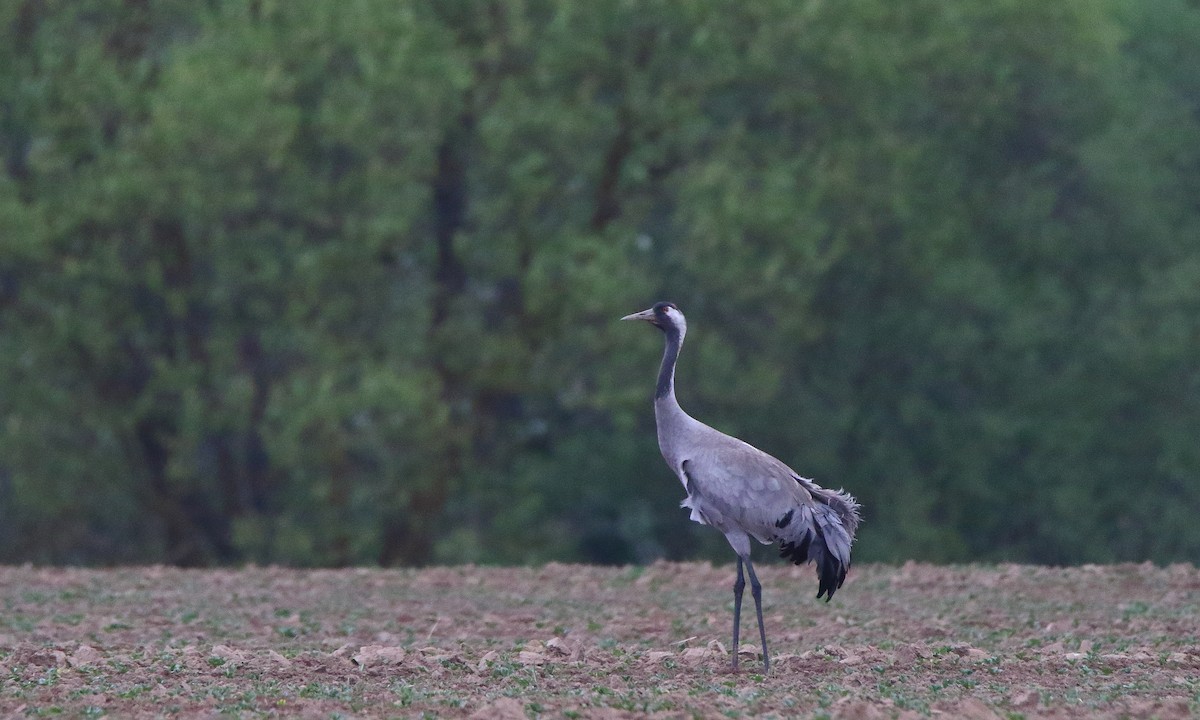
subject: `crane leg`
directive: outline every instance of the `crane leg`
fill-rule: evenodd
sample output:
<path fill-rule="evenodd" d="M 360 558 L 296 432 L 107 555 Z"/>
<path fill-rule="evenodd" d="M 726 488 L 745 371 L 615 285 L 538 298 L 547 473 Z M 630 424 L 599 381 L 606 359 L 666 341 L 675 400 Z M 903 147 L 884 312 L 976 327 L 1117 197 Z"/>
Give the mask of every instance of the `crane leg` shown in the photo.
<path fill-rule="evenodd" d="M 737 673 L 739 661 L 738 653 L 740 622 L 740 616 L 742 599 L 745 583 L 743 572 L 743 559 L 739 554 L 737 562 L 737 576 L 733 587 L 734 595 L 734 604 L 732 650 L 732 670 Z"/>
<path fill-rule="evenodd" d="M 745 562 L 750 578 L 752 596 L 755 602 L 758 625 L 760 633 L 761 647 L 764 664 L 764 672 L 769 672 L 770 662 L 767 642 L 763 617 L 761 597 L 761 586 L 749 557 L 746 557 Z M 739 580 L 741 574 L 739 564 Z"/>

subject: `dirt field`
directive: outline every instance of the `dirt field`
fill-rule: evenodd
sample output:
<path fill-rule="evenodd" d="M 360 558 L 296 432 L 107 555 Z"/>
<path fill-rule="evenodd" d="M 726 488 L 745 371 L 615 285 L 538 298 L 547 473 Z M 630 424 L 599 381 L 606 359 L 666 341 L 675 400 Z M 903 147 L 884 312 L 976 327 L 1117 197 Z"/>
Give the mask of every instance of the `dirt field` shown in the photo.
<path fill-rule="evenodd" d="M 755 645 L 744 649 L 741 674 L 728 672 L 732 568 L 695 564 L 656 564 L 642 569 L 552 565 L 537 569 L 457 567 L 417 571 L 248 569 L 232 571 L 188 571 L 157 567 L 110 570 L 0 568 L 0 718 L 61 714 L 70 717 L 194 716 L 575 718 L 692 717 L 970 718 L 1069 717 L 1194 717 L 1200 708 L 1200 573 L 1192 566 L 1131 565 L 1058 569 L 1015 566 L 946 567 L 922 565 L 856 567 L 832 603 L 817 602 L 811 568 L 761 566 L 767 624 L 775 665 L 764 677 Z M 755 640 L 752 603 L 747 592 L 744 634 Z"/>

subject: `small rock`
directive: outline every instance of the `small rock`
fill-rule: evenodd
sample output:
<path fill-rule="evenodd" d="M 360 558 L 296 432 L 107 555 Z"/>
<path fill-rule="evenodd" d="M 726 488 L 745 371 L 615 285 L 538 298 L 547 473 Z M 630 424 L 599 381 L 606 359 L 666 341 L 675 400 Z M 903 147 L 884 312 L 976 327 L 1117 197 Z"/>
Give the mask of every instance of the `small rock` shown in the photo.
<path fill-rule="evenodd" d="M 496 700 L 474 712 L 469 716 L 470 720 L 525 720 L 525 714 L 524 705 L 516 698 L 503 697 Z"/>
<path fill-rule="evenodd" d="M 85 644 L 81 644 L 75 652 L 67 659 L 67 663 L 73 667 L 80 667 L 100 661 L 104 656 L 94 647 Z"/>
<path fill-rule="evenodd" d="M 684 660 L 689 662 L 705 660 L 716 655 L 713 651 L 708 648 L 688 648 L 683 651 L 681 656 Z"/>
<path fill-rule="evenodd" d="M 953 716 L 959 718 L 966 720 L 992 720 L 999 717 L 998 713 L 989 707 L 981 700 L 977 698 L 965 698 L 959 702 L 953 711 Z"/>
<path fill-rule="evenodd" d="M 27 661 L 29 664 L 42 667 L 48 667 L 61 666 L 66 664 L 66 656 L 64 652 L 57 650 L 41 650 L 30 655 Z"/>
<path fill-rule="evenodd" d="M 364 668 L 377 665 L 397 665 L 402 663 L 407 654 L 402 647 L 371 645 L 362 647 L 351 659 L 358 666 Z"/>
<path fill-rule="evenodd" d="M 539 666 L 545 664 L 547 657 L 542 653 L 523 650 L 518 653 L 517 661 L 524 665 L 530 665 Z"/>
<path fill-rule="evenodd" d="M 476 666 L 476 672 L 481 674 L 487 672 L 491 664 L 494 663 L 499 653 L 495 650 L 490 650 L 482 656 Z"/>
<path fill-rule="evenodd" d="M 1152 717 L 1164 720 L 1181 720 L 1192 717 L 1190 710 L 1190 702 L 1185 698 L 1167 697 L 1160 700 L 1148 699 L 1134 699 L 1129 701 L 1126 710 L 1132 717 Z"/>
<path fill-rule="evenodd" d="M 562 638 L 557 636 L 552 638 L 545 643 L 546 648 L 556 654 L 564 656 L 570 656 L 572 653 L 572 647 Z"/>
<path fill-rule="evenodd" d="M 831 717 L 837 720 L 882 720 L 892 717 L 891 708 L 886 707 L 863 700 L 850 699 L 850 696 L 845 696 L 833 704 Z"/>
<path fill-rule="evenodd" d="M 268 651 L 268 657 L 277 663 L 286 667 L 291 665 L 293 662 L 273 649 Z"/>
<path fill-rule="evenodd" d="M 1166 697 L 1161 701 L 1162 717 L 1167 718 L 1187 718 L 1192 717 L 1190 710 L 1190 702 L 1188 698 L 1182 697 Z"/>
<path fill-rule="evenodd" d="M 226 645 L 215 645 L 211 651 L 210 656 L 224 660 L 224 664 L 230 666 L 236 666 L 244 663 L 246 659 L 245 653 Z"/>
<path fill-rule="evenodd" d="M 103 693 L 93 693 L 91 694 L 81 695 L 76 697 L 77 701 L 86 706 L 101 707 L 109 702 L 111 698 Z"/>
<path fill-rule="evenodd" d="M 1008 704 L 1015 709 L 1022 710 L 1031 710 L 1039 706 L 1040 700 L 1040 696 L 1036 691 L 1030 690 L 1023 690 L 1014 693 L 1008 697 Z"/>

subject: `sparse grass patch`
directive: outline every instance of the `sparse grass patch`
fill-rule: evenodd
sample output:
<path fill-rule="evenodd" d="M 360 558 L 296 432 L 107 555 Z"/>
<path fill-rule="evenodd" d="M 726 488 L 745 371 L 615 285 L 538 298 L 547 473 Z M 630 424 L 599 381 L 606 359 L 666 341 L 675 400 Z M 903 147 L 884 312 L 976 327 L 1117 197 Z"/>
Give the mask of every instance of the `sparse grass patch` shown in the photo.
<path fill-rule="evenodd" d="M 393 715 L 408 717 L 459 715 L 511 700 L 525 717 L 586 717 L 602 709 L 674 717 L 846 717 L 863 703 L 888 713 L 955 714 L 956 703 L 976 698 L 1005 718 L 1056 713 L 1076 717 L 1156 716 L 1169 720 L 1190 716 L 1200 699 L 1194 676 L 1200 668 L 1193 618 L 1200 609 L 1200 581 L 1195 570 L 1126 566 L 1088 570 L 993 566 L 858 566 L 833 604 L 813 602 L 811 569 L 763 564 L 767 622 L 775 663 L 769 675 L 746 656 L 741 675 L 728 674 L 727 660 L 708 649 L 713 640 L 728 644 L 731 567 L 661 564 L 617 569 L 553 565 L 533 570 L 504 568 L 314 571 L 261 568 L 197 572 L 157 568 L 50 571 L 0 567 L 0 637 L 12 641 L 0 648 L 0 707 L 24 705 L 26 716 L 212 715 Z M 363 665 L 353 659 L 370 645 L 398 651 Z M 1010 705 L 1020 687 L 1036 691 L 1032 709 Z"/>

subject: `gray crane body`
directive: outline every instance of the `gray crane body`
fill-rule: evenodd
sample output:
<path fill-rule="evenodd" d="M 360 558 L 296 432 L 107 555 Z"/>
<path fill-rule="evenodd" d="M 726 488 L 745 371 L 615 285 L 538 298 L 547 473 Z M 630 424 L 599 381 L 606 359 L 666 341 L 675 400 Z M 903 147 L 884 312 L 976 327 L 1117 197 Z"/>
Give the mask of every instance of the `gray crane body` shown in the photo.
<path fill-rule="evenodd" d="M 826 489 L 798 474 L 778 459 L 691 417 L 679 407 L 674 388 L 674 370 L 687 328 L 683 314 L 672 303 L 657 303 L 654 308 L 622 318 L 646 320 L 664 332 L 666 344 L 654 401 L 658 441 L 663 458 L 682 484 L 687 495 L 680 505 L 690 510 L 690 519 L 722 531 L 738 557 L 738 573 L 734 588 L 735 602 L 733 666 L 736 670 L 743 562 L 748 568 L 757 609 L 765 667 L 770 667 L 761 612 L 760 588 L 750 560 L 750 537 L 764 544 L 780 543 L 781 555 L 800 565 L 812 560 L 819 579 L 818 599 L 824 594 L 827 601 L 842 584 L 850 565 L 851 547 L 860 517 L 856 500 L 846 492 Z"/>
<path fill-rule="evenodd" d="M 672 399 L 655 402 L 660 448 L 664 458 L 684 486 L 687 496 L 680 504 L 691 511 L 690 519 L 722 531 L 735 552 L 742 557 L 750 555 L 750 537 L 764 544 L 806 545 L 808 553 L 801 561 L 813 560 L 820 572 L 829 567 L 839 586 L 849 565 L 853 532 L 835 508 L 854 502 L 842 493 L 831 492 L 798 475 L 781 461 L 736 438 L 720 432 L 687 415 Z M 836 586 L 830 585 L 830 596 Z M 856 526 L 857 516 L 850 521 Z"/>

